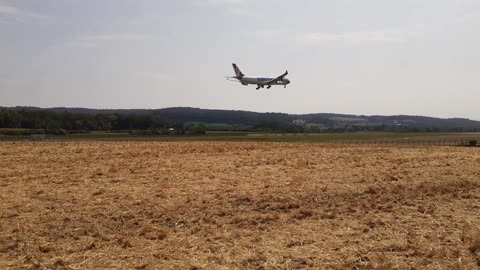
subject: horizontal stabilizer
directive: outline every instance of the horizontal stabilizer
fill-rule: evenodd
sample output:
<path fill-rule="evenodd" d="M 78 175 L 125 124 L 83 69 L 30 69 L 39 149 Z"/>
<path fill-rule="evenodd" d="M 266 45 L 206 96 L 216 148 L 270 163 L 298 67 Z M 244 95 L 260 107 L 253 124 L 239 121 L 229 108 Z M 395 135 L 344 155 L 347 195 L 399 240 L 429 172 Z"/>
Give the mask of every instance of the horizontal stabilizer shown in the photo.
<path fill-rule="evenodd" d="M 226 79 L 230 81 L 235 81 L 236 82 L 240 81 L 237 77 L 225 76 Z"/>

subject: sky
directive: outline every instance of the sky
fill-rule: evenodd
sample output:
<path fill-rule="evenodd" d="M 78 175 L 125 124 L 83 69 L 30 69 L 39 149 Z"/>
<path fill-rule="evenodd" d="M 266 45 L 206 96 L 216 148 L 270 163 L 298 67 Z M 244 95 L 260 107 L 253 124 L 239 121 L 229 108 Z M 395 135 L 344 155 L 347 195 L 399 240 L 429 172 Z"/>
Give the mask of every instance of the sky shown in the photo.
<path fill-rule="evenodd" d="M 460 117 L 480 120 L 480 1 L 474 0 L 221 0 L 0 0 L 0 106 L 79 107 L 116 109 L 123 108 L 159 108 L 183 106 L 214 109 L 245 110 L 261 112 L 314 113 L 326 112 L 365 115 L 421 115 L 447 118 Z M 237 63 L 244 74 L 271 77 L 279 76 L 288 68 L 291 83 L 287 88 L 278 86 L 257 91 L 254 87 L 228 81 L 223 77 L 234 75 L 231 63 Z"/>

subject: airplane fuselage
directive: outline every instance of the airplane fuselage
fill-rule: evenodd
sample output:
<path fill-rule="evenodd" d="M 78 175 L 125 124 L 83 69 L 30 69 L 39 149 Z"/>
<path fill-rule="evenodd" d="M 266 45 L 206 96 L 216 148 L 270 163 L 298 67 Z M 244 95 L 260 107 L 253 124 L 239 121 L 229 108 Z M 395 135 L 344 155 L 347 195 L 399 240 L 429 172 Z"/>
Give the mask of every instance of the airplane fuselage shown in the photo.
<path fill-rule="evenodd" d="M 250 76 L 245 76 L 238 80 L 244 85 L 252 84 L 257 85 L 266 85 L 266 83 L 267 83 L 275 79 L 275 78 L 262 77 Z M 291 82 L 287 79 L 285 78 L 283 79 L 270 84 L 273 85 L 286 85 L 290 83 Z"/>

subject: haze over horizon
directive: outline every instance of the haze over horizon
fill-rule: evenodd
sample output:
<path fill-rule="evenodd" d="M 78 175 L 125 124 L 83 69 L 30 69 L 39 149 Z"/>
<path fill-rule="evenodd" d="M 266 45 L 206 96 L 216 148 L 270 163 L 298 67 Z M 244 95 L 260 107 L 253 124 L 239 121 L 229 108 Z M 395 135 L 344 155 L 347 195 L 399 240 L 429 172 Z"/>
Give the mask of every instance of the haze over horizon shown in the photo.
<path fill-rule="evenodd" d="M 282 0 L 182 0 L 178 1 L 134 0 L 63 0 L 0 0 L 0 106 L 77 107 L 105 109 L 153 109 L 171 107 L 192 107 L 263 112 L 278 112 L 298 114 L 323 112 L 362 115 L 419 115 L 446 118 L 460 117 L 480 120 L 479 100 L 480 68 L 480 1 L 472 0 L 368 0 L 358 1 L 348 0 L 326 1 L 303 0 L 294 2 Z M 256 91 L 254 86 L 247 87 L 225 80 L 223 76 L 233 75 L 232 62 L 236 62 L 246 75 L 276 76 L 288 69 L 292 85 Z"/>

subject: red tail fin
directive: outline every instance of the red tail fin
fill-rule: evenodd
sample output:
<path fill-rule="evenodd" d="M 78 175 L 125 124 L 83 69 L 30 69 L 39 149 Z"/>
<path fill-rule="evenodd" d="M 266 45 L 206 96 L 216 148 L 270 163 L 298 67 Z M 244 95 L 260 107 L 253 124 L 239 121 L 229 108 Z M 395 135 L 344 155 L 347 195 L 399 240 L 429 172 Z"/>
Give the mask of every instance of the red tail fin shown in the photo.
<path fill-rule="evenodd" d="M 235 72 L 237 78 L 240 79 L 245 76 L 243 75 L 245 74 L 243 74 L 235 63 L 231 64 L 233 65 L 233 68 Z"/>

